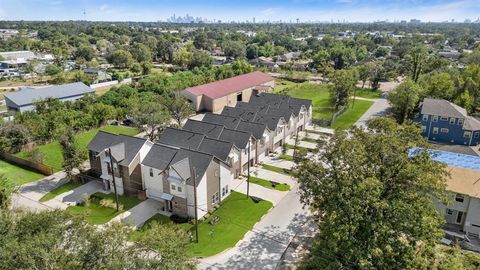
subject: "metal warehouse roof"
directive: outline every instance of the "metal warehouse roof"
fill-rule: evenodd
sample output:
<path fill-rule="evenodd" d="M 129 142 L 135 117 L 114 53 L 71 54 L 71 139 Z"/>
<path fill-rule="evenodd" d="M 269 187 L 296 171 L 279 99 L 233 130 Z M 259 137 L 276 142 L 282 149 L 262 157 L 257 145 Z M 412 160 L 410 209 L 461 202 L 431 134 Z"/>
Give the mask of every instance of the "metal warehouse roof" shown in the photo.
<path fill-rule="evenodd" d="M 16 104 L 18 106 L 23 106 L 30 105 L 37 101 L 47 98 L 56 98 L 60 99 L 82 95 L 95 92 L 95 90 L 81 82 L 52 86 L 39 89 L 31 88 L 25 88 L 13 93 L 5 94 L 5 98 Z"/>

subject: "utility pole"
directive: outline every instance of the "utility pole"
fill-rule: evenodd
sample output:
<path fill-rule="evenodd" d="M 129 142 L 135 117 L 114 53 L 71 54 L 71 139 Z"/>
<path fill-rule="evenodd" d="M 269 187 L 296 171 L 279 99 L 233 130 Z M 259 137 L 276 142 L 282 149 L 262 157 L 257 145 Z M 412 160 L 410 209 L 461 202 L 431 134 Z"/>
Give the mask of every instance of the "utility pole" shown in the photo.
<path fill-rule="evenodd" d="M 193 166 L 191 170 L 193 183 L 194 197 L 194 213 L 195 225 L 196 243 L 200 242 L 199 241 L 198 236 L 198 212 L 197 208 L 198 208 L 197 203 L 197 199 L 196 180 L 196 171 L 194 167 Z"/>
<path fill-rule="evenodd" d="M 247 152 L 248 150 L 247 157 L 248 158 L 247 165 L 247 199 L 249 196 L 249 184 L 250 180 L 249 182 L 250 174 L 250 150 L 251 144 L 250 146 L 251 138 L 249 138 L 248 147 Z"/>
<path fill-rule="evenodd" d="M 111 153 L 111 148 L 108 148 L 108 150 L 110 161 L 110 166 L 112 174 L 112 178 L 114 187 L 115 198 L 116 206 L 117 213 L 119 210 L 119 205 L 117 189 L 115 175 L 115 173 L 113 165 L 113 159 Z"/>

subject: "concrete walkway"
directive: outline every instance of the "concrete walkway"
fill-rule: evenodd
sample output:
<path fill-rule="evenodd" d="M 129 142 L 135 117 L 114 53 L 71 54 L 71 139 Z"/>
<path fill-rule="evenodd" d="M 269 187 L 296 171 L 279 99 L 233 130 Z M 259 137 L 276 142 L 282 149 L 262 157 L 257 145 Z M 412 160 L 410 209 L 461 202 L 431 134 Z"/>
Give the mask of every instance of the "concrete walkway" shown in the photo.
<path fill-rule="evenodd" d="M 266 164 L 282 168 L 287 169 L 292 169 L 295 165 L 296 164 L 292 161 L 290 161 L 278 158 L 279 157 L 273 157 L 267 156 L 269 157 L 265 157 L 262 161 L 265 165 Z M 255 167 L 251 169 L 255 169 L 257 167 Z M 291 149 L 292 151 L 294 150 L 292 149 Z M 292 154 L 293 156 L 293 151 Z"/>
<path fill-rule="evenodd" d="M 390 113 L 391 109 L 391 107 L 387 100 L 384 98 L 380 98 L 382 99 L 377 99 L 371 107 L 359 118 L 355 124 L 357 126 L 366 129 L 367 126 L 367 122 L 371 119 L 377 118 L 385 116 Z"/>
<path fill-rule="evenodd" d="M 260 168 L 256 169 L 255 169 L 251 172 L 251 176 L 254 176 L 263 179 L 280 183 L 284 183 L 289 185 L 292 187 L 296 185 L 297 183 L 293 178 L 287 175 L 282 174 L 278 173 L 268 170 Z"/>
<path fill-rule="evenodd" d="M 162 202 L 152 199 L 147 199 L 134 207 L 115 217 L 106 224 L 110 224 L 116 222 L 121 222 L 126 223 L 135 227 L 141 227 L 145 222 L 159 212 L 163 215 L 169 216 L 172 214 L 161 210 L 164 206 Z"/>
<path fill-rule="evenodd" d="M 91 181 L 70 191 L 60 194 L 52 199 L 43 203 L 48 206 L 53 208 L 66 209 L 69 205 L 74 205 L 78 202 L 83 201 L 84 194 L 88 194 L 89 196 L 97 192 L 104 192 L 103 188 L 103 184 L 98 181 Z"/>

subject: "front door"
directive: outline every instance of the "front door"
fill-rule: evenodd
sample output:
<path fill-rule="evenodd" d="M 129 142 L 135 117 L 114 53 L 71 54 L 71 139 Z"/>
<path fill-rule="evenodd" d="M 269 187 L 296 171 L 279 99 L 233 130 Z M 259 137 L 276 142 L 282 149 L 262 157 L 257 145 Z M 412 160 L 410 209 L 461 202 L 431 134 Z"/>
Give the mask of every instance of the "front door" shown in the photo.
<path fill-rule="evenodd" d="M 167 211 L 172 212 L 173 210 L 173 205 L 171 200 L 166 201 L 167 203 Z"/>
<path fill-rule="evenodd" d="M 456 221 L 457 224 L 461 224 L 462 223 L 463 213 L 464 212 L 458 211 Z"/>

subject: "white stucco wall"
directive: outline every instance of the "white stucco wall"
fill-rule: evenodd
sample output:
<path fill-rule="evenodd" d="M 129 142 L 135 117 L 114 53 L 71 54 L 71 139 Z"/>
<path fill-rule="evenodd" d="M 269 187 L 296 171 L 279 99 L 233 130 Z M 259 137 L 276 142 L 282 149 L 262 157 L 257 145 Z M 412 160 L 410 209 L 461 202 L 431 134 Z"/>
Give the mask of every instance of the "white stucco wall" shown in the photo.
<path fill-rule="evenodd" d="M 186 198 L 187 196 L 186 184 L 185 181 L 178 182 L 174 181 L 169 181 L 170 187 L 170 194 L 171 194 L 177 197 Z M 181 177 L 177 174 L 175 170 L 171 169 L 169 171 L 169 176 L 172 176 L 176 178 L 181 179 Z M 173 184 L 175 186 L 175 190 L 171 188 Z M 181 191 L 178 191 L 178 187 L 182 188 L 181 189 Z"/>
<path fill-rule="evenodd" d="M 145 190 L 146 188 L 146 194 L 148 198 L 152 198 L 158 200 L 163 200 L 159 197 L 162 195 L 164 189 L 163 188 L 163 178 L 161 174 L 160 176 L 160 170 L 143 165 L 141 165 L 142 172 L 144 184 Z M 153 171 L 153 177 L 150 176 L 150 169 L 154 170 Z"/>
<path fill-rule="evenodd" d="M 465 222 L 464 230 L 468 233 L 472 233 L 475 234 L 480 235 L 480 199 L 476 198 L 471 198 Z"/>
<path fill-rule="evenodd" d="M 225 164 L 221 163 L 220 164 L 220 191 L 221 191 L 220 195 L 222 200 L 230 194 L 231 184 L 231 183 L 233 179 L 233 174 L 230 169 L 230 167 Z M 223 193 L 223 189 L 227 186 L 228 186 L 228 190 L 227 194 L 221 194 Z"/>

